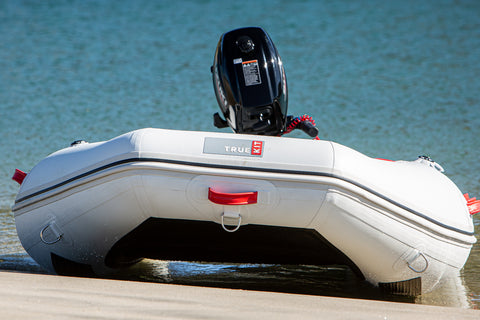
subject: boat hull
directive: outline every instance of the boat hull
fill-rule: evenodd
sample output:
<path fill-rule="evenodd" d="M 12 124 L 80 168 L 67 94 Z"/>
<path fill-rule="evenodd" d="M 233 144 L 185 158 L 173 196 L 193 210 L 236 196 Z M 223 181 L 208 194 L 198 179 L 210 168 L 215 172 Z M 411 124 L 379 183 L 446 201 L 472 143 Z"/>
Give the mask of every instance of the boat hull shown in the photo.
<path fill-rule="evenodd" d="M 394 162 L 373 159 L 333 142 L 198 132 L 143 129 L 126 134 L 106 142 L 79 145 L 62 150 L 46 158 L 27 175 L 13 208 L 19 237 L 26 251 L 42 266 L 52 272 L 66 273 L 61 265 L 70 262 L 99 275 L 135 262 L 144 257 L 169 260 L 236 262 L 317 264 L 345 264 L 374 285 L 399 282 L 420 278 L 422 291 L 429 291 L 444 277 L 461 269 L 465 263 L 475 239 L 472 222 L 463 195 L 446 176 L 426 164 L 402 161 Z M 255 191 L 255 203 L 233 204 L 236 195 Z M 211 191 L 227 195 L 226 201 L 211 197 Z M 262 145 L 254 155 L 255 142 Z M 236 143 L 235 154 L 230 151 Z"/>

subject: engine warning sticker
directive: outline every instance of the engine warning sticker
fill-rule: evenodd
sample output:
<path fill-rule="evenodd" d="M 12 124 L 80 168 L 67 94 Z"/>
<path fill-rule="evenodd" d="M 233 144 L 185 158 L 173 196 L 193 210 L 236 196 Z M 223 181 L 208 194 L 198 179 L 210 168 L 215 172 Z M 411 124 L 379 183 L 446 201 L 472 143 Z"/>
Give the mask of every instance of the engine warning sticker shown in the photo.
<path fill-rule="evenodd" d="M 232 139 L 206 137 L 204 141 L 204 146 L 203 153 L 214 154 L 231 155 L 238 156 L 259 157 L 263 156 L 264 145 L 264 141 L 254 140 Z"/>
<path fill-rule="evenodd" d="M 258 60 L 249 60 L 251 61 L 246 61 L 242 62 L 243 71 L 245 83 L 246 86 L 257 85 L 262 83 L 261 81 L 259 65 L 258 64 Z"/>

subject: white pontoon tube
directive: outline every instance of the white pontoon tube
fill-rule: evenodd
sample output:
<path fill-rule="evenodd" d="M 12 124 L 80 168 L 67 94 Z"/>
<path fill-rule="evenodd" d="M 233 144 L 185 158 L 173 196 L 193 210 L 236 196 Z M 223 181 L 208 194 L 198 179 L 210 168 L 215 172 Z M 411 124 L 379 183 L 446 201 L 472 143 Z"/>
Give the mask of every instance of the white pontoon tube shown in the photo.
<path fill-rule="evenodd" d="M 345 264 L 369 282 L 395 292 L 414 295 L 433 289 L 442 278 L 459 271 L 464 265 L 475 242 L 472 214 L 480 210 L 480 202 L 463 195 L 453 182 L 448 179 L 431 160 L 424 158 L 413 161 L 387 161 L 371 158 L 335 142 L 279 137 L 154 129 L 143 129 L 124 134 L 107 142 L 79 143 L 54 153 L 37 164 L 25 177 L 13 207 L 18 235 L 26 251 L 45 269 L 62 274 L 103 273 L 134 263 L 143 258 L 171 260 L 300 264 Z"/>

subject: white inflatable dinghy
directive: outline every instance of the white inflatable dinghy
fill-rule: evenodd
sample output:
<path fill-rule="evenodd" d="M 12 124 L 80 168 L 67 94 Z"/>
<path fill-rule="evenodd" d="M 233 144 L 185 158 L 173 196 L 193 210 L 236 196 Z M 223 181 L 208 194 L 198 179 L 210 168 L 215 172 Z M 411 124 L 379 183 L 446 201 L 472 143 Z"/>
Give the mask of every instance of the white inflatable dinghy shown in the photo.
<path fill-rule="evenodd" d="M 61 274 L 103 273 L 132 264 L 144 258 L 171 260 L 298 264 L 344 264 L 371 283 L 400 293 L 416 295 L 432 289 L 442 278 L 458 271 L 463 267 L 476 240 L 471 215 L 480 208 L 478 201 L 468 198 L 441 172 L 439 166 L 425 157 L 414 161 L 388 161 L 371 158 L 334 142 L 277 137 L 152 129 L 142 129 L 124 134 L 109 141 L 94 143 L 78 142 L 45 158 L 27 174 L 21 186 L 13 208 L 18 235 L 25 250 L 45 269 Z"/>

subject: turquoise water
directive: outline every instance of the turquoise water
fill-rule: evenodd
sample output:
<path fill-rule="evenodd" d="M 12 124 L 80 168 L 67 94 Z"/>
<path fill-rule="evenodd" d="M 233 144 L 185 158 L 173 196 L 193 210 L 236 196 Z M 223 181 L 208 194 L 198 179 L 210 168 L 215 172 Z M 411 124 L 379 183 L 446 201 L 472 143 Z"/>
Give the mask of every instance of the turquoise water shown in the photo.
<path fill-rule="evenodd" d="M 446 168 L 446 174 L 464 191 L 480 198 L 480 64 L 480 1 L 274 1 L 112 1 L 32 1 L 2 0 L 0 4 L 0 226 L 0 268 L 43 272 L 23 250 L 17 239 L 11 209 L 18 186 L 9 179 L 16 167 L 27 171 L 45 156 L 77 139 L 96 141 L 108 139 L 125 132 L 144 127 L 213 131 L 212 115 L 218 109 L 213 91 L 210 69 L 219 35 L 231 29 L 244 26 L 262 26 L 268 31 L 282 56 L 287 74 L 289 93 L 289 112 L 296 115 L 308 113 L 317 121 L 321 138 L 335 141 L 374 157 L 411 160 L 426 153 Z M 343 296 L 371 297 L 370 290 L 353 280 L 347 270 L 309 267 L 277 266 L 232 266 L 201 264 L 147 262 L 121 277 L 192 284 L 239 287 L 267 290 L 290 291 Z M 478 308 L 480 303 L 480 247 L 476 244 L 460 279 L 470 306 Z M 452 291 L 425 298 L 416 302 L 448 305 Z M 478 233 L 480 219 L 475 218 Z"/>

